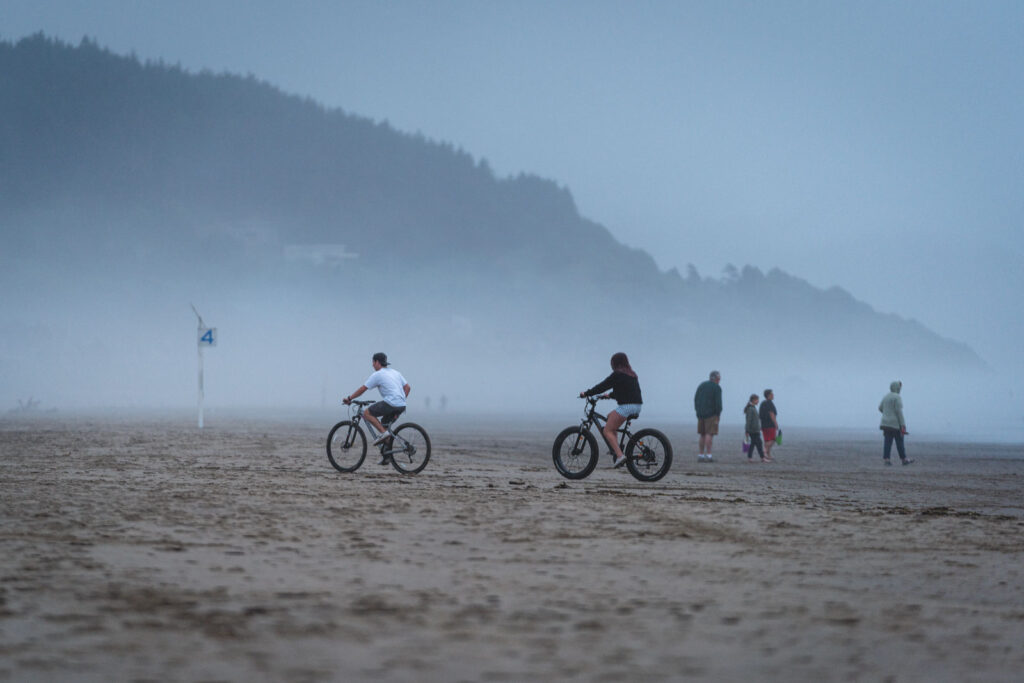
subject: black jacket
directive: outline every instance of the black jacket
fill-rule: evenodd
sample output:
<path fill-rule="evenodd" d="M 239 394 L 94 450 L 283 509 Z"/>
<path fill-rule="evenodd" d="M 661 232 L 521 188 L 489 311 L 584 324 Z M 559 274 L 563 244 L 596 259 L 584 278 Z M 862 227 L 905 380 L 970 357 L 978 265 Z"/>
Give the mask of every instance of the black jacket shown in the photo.
<path fill-rule="evenodd" d="M 612 389 L 611 395 L 619 405 L 643 404 L 639 382 L 637 378 L 620 371 L 614 371 L 601 382 L 585 392 L 586 396 L 591 396 L 602 393 L 608 389 Z"/>

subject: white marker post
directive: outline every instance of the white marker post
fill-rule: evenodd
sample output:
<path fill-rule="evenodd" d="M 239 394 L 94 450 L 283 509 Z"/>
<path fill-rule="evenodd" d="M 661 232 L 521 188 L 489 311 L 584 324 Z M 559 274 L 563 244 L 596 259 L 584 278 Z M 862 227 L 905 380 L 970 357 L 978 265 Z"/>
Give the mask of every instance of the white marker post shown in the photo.
<path fill-rule="evenodd" d="M 204 346 L 211 347 L 216 346 L 217 333 L 216 328 L 210 328 L 206 327 L 200 315 L 192 304 L 192 309 L 198 317 L 198 332 L 197 336 L 198 358 L 198 428 L 202 429 L 204 425 L 203 410 L 204 389 L 203 366 L 203 350 Z"/>

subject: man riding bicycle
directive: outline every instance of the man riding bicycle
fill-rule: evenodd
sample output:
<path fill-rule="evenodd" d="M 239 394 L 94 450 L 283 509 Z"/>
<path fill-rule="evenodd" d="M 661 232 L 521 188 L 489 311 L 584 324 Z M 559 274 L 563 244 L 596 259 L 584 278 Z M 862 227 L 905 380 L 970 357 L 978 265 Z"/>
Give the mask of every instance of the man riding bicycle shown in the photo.
<path fill-rule="evenodd" d="M 396 417 L 406 410 L 406 399 L 412 389 L 400 372 L 389 367 L 386 354 L 377 351 L 372 358 L 373 372 L 364 384 L 343 400 L 344 405 L 348 405 L 356 398 L 360 396 L 369 389 L 378 388 L 383 399 L 367 407 L 363 414 L 364 419 L 379 432 L 379 436 L 372 442 L 375 446 L 394 436 L 389 427 L 385 429 L 380 420 Z"/>

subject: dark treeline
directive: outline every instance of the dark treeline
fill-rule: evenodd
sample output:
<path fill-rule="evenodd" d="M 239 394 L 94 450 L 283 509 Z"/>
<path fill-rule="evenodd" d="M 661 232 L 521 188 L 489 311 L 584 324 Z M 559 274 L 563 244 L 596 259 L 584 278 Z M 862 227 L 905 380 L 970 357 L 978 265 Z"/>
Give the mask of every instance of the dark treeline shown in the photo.
<path fill-rule="evenodd" d="M 609 234 L 580 219 L 568 191 L 533 177 L 498 180 L 486 164 L 451 146 L 396 132 L 390 127 L 288 95 L 257 79 L 207 73 L 191 74 L 175 67 L 116 56 L 85 40 L 76 48 L 39 35 L 0 47 L 4 79 L 0 87 L 2 181 L 6 189 L 3 211 L 65 201 L 103 206 L 139 206 L 156 215 L 160 211 L 176 224 L 259 221 L 276 226 L 272 238 L 291 243 L 353 242 L 368 235 L 393 236 L 395 249 L 424 257 L 456 245 L 463 254 L 506 258 L 532 253 L 529 260 L 568 251 L 570 241 L 585 237 L 607 250 L 615 246 Z M 636 266 L 649 270 L 652 262 L 635 253 Z"/>

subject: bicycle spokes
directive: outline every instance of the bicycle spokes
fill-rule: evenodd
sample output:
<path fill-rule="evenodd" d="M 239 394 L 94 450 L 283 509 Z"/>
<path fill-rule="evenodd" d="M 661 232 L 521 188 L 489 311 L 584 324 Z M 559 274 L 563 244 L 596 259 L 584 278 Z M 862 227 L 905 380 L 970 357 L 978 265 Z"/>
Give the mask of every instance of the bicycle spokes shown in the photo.
<path fill-rule="evenodd" d="M 400 472 L 408 474 L 420 472 L 426 465 L 430 458 L 431 446 L 429 437 L 423 428 L 413 423 L 406 423 L 395 429 L 395 435 L 391 441 L 391 447 L 389 451 L 393 467 Z"/>
<path fill-rule="evenodd" d="M 329 433 L 327 441 L 327 451 L 328 459 L 335 468 L 342 472 L 354 472 L 362 463 L 366 453 L 367 445 L 365 435 L 358 426 L 350 421 L 344 421 L 334 426 Z"/>
<path fill-rule="evenodd" d="M 415 447 L 406 440 L 399 438 L 390 438 L 387 443 L 387 447 L 383 454 L 392 457 L 401 454 L 415 454 Z"/>
<path fill-rule="evenodd" d="M 645 462 L 650 463 L 656 461 L 655 451 L 643 439 L 638 442 L 638 451 L 635 459 L 638 462 Z"/>

